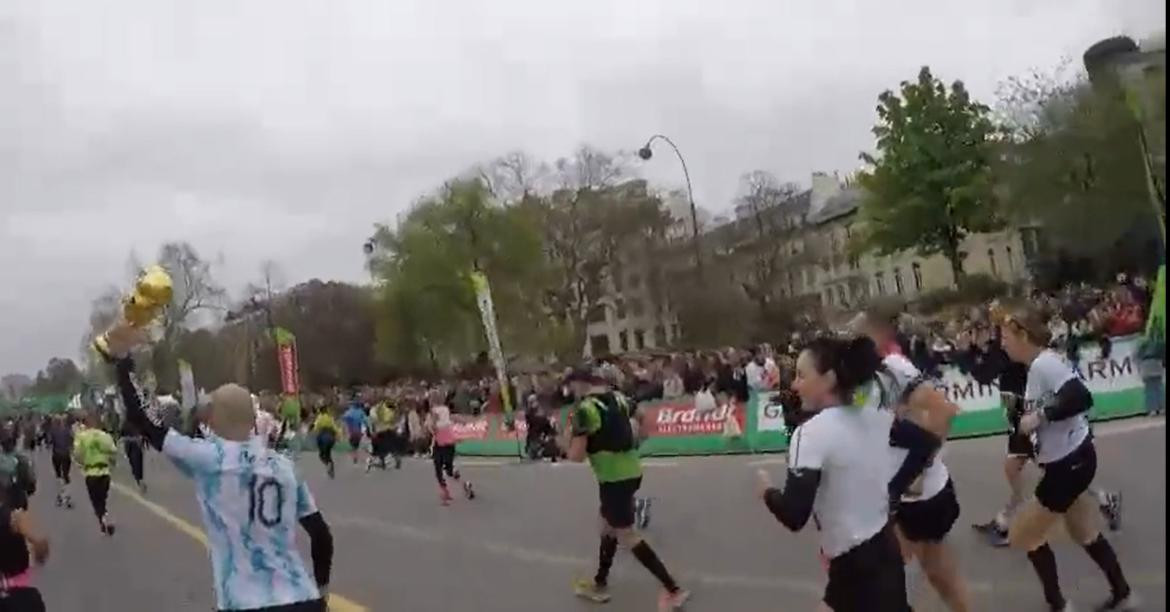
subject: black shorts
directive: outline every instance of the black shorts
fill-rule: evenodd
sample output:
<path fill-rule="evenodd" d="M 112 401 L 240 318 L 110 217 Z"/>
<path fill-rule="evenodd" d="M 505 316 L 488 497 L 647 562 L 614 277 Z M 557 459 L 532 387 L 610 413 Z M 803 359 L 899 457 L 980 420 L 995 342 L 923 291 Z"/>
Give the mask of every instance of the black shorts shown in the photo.
<path fill-rule="evenodd" d="M 362 438 L 362 436 L 359 432 L 359 434 L 350 434 L 348 440 L 351 450 L 359 450 Z"/>
<path fill-rule="evenodd" d="M 903 535 L 912 542 L 937 542 L 943 540 L 960 514 L 960 509 L 952 479 L 948 481 L 944 487 L 935 495 L 927 499 L 911 502 L 903 502 L 898 508 L 895 519 Z"/>
<path fill-rule="evenodd" d="M 1094 478 L 1097 467 L 1097 458 L 1092 438 L 1088 437 L 1078 448 L 1059 460 L 1042 465 L 1043 474 L 1035 490 L 1035 497 L 1042 506 L 1054 513 L 1065 513 L 1082 493 L 1088 490 Z"/>
<path fill-rule="evenodd" d="M 1024 457 L 1028 459 L 1035 459 L 1035 453 L 1034 447 L 1029 436 L 1017 433 L 1013 431 L 1008 433 L 1007 448 L 1007 452 L 1008 456 Z"/>
<path fill-rule="evenodd" d="M 0 612 L 44 612 L 46 608 L 39 590 L 33 587 L 21 587 L 8 590 L 4 597 L 0 597 Z"/>
<path fill-rule="evenodd" d="M 907 597 L 904 565 L 898 544 L 889 524 L 868 540 L 829 561 L 829 578 L 822 601 L 835 612 L 906 612 L 911 610 Z"/>
<path fill-rule="evenodd" d="M 68 454 L 61 454 L 54 452 L 51 459 L 54 471 L 55 477 L 68 482 L 71 465 L 71 456 Z"/>
<path fill-rule="evenodd" d="M 635 496 L 641 485 L 641 477 L 613 482 L 599 483 L 600 515 L 611 528 L 620 529 L 630 528 L 634 525 L 635 511 Z"/>
<path fill-rule="evenodd" d="M 316 600 L 301 602 L 290 604 L 243 610 L 239 610 L 236 612 L 325 612 L 327 608 L 323 599 L 316 599 Z"/>

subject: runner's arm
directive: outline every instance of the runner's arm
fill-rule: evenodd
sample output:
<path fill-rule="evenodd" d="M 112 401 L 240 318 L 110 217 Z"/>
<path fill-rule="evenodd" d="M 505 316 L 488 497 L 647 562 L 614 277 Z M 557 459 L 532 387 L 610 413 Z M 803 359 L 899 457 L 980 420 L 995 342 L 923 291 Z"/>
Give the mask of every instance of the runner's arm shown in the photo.
<path fill-rule="evenodd" d="M 891 427 L 890 436 L 890 445 L 906 449 L 908 453 L 902 464 L 888 483 L 888 493 L 892 503 L 896 503 L 929 464 L 933 455 L 941 445 L 941 439 L 926 429 L 908 419 L 897 418 Z"/>
<path fill-rule="evenodd" d="M 1093 407 L 1093 399 L 1091 394 L 1080 379 L 1073 377 L 1064 383 L 1056 393 L 1056 402 L 1051 405 L 1045 407 L 1043 411 L 1044 419 L 1048 421 L 1058 421 L 1070 418 L 1087 412 Z"/>
<path fill-rule="evenodd" d="M 116 383 L 126 411 L 126 419 L 136 426 L 150 444 L 157 450 L 161 451 L 167 434 L 167 430 L 151 421 L 146 415 L 140 393 L 131 376 L 134 367 L 132 359 L 128 356 L 120 358 L 115 361 Z"/>
<path fill-rule="evenodd" d="M 327 589 L 330 582 L 333 553 L 333 538 L 329 528 L 321 513 L 315 505 L 315 501 L 305 482 L 298 477 L 296 507 L 299 523 L 309 536 L 310 542 L 310 554 L 313 565 L 314 578 L 320 589 Z"/>
<path fill-rule="evenodd" d="M 38 565 L 43 565 L 48 558 L 50 549 L 48 539 L 43 536 L 35 526 L 28 510 L 10 510 L 6 508 L 0 511 L 0 520 L 7 520 L 14 531 L 20 535 L 27 541 L 34 560 Z"/>
<path fill-rule="evenodd" d="M 783 489 L 772 487 L 765 488 L 762 496 L 766 506 L 783 525 L 792 531 L 799 531 L 805 526 L 812 515 L 814 505 L 828 451 L 826 441 L 814 431 L 810 433 L 803 424 L 794 434 L 791 447 L 790 464 Z"/>

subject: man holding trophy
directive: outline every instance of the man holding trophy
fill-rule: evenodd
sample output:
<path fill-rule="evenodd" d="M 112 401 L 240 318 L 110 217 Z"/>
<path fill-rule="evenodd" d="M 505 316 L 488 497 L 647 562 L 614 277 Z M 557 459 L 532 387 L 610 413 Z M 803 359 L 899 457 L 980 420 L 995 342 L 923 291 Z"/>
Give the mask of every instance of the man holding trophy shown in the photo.
<path fill-rule="evenodd" d="M 94 348 L 116 367 L 117 386 L 126 410 L 126 418 L 140 430 L 146 442 L 171 459 L 183 474 L 196 482 L 196 493 L 209 543 L 218 609 L 224 611 L 305 612 L 326 610 L 325 598 L 331 570 L 333 547 L 332 535 L 305 482 L 298 477 L 289 458 L 267 448 L 262 440 L 252 435 L 256 416 L 250 393 L 240 385 L 226 384 L 212 393 L 206 413 L 206 430 L 204 438 L 193 438 L 156 424 L 147 417 L 133 373 L 134 365 L 129 352 L 148 338 L 146 330 L 171 300 L 171 278 L 158 266 L 147 269 L 136 283 L 135 291 L 124 300 L 123 319 L 95 341 Z M 294 520 L 309 534 L 314 573 L 310 576 L 296 551 Z"/>

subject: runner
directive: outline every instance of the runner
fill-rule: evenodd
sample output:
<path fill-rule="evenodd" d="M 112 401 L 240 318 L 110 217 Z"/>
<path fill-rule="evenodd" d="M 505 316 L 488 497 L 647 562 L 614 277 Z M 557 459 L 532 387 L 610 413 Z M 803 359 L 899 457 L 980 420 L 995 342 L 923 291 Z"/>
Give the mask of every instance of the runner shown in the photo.
<path fill-rule="evenodd" d="M 448 505 L 453 501 L 446 482 L 445 475 L 457 481 L 461 481 L 464 492 L 467 499 L 474 499 L 475 491 L 470 481 L 462 480 L 460 474 L 454 467 L 457 440 L 454 429 L 454 419 L 444 402 L 445 394 L 440 390 L 435 389 L 428 394 L 429 410 L 425 426 L 431 434 L 433 442 L 432 457 L 435 473 L 440 489 L 440 500 L 443 507 Z"/>
<path fill-rule="evenodd" d="M 270 407 L 264 402 L 253 396 L 252 401 L 256 417 L 254 425 L 254 434 L 266 447 L 279 450 L 281 435 L 281 425 L 270 411 Z"/>
<path fill-rule="evenodd" d="M 821 556 L 827 560 L 828 578 L 822 606 L 836 612 L 901 612 L 911 610 L 906 595 L 904 565 L 889 518 L 890 505 L 901 497 L 907 485 L 925 465 L 938 447 L 938 439 L 906 419 L 896 419 L 887 402 L 855 401 L 857 390 L 869 389 L 882 365 L 871 339 L 842 340 L 828 337 L 815 339 L 799 355 L 793 388 L 800 396 L 802 409 L 815 414 L 799 424 L 792 439 L 787 480 L 783 489 L 773 487 L 765 470 L 758 470 L 758 493 L 767 507 L 787 529 L 799 532 L 813 516 L 821 537 Z M 894 479 L 889 479 L 889 446 L 895 442 L 909 451 Z"/>
<path fill-rule="evenodd" d="M 358 464 L 364 432 L 369 429 L 369 418 L 357 397 L 355 396 L 343 414 L 341 420 L 345 427 L 349 442 L 351 459 L 353 464 Z"/>
<path fill-rule="evenodd" d="M 36 489 L 36 480 L 35 471 L 29 457 L 17 450 L 17 432 L 15 428 L 6 425 L 0 433 L 0 488 L 9 493 L 17 507 L 22 508 L 27 507 L 28 498 L 34 494 Z"/>
<path fill-rule="evenodd" d="M 340 429 L 327 406 L 322 405 L 314 421 L 311 429 L 315 438 L 319 458 L 326 468 L 329 478 L 335 478 L 335 466 L 332 455 L 333 448 L 339 436 Z"/>
<path fill-rule="evenodd" d="M 144 463 L 142 434 L 135 425 L 128 420 L 123 420 L 121 428 L 122 445 L 130 467 L 132 476 L 140 491 L 144 493 L 148 490 L 144 479 Z"/>
<path fill-rule="evenodd" d="M 19 487 L 0 487 L 0 612 L 44 612 L 45 606 L 41 594 L 33 584 L 31 568 L 33 564 L 42 565 L 46 562 L 50 549 L 48 539 L 42 535 L 35 525 L 33 517 L 27 506 L 26 491 Z"/>
<path fill-rule="evenodd" d="M 102 533 L 112 536 L 115 530 L 115 526 L 107 511 L 107 502 L 110 484 L 111 467 L 116 463 L 117 446 L 110 434 L 99 428 L 100 420 L 96 412 L 90 411 L 85 416 L 84 427 L 75 434 L 74 453 L 82 469 L 88 494 L 93 510 L 99 521 L 99 526 Z"/>
<path fill-rule="evenodd" d="M 1063 523 L 1070 535 L 1102 570 L 1110 585 L 1111 597 L 1096 610 L 1133 610 L 1138 603 L 1122 571 L 1112 547 L 1096 526 L 1095 501 L 1088 492 L 1097 469 L 1097 456 L 1087 415 L 1093 404 L 1092 396 L 1075 370 L 1058 354 L 1048 349 L 1050 332 L 1041 313 L 1028 305 L 1003 309 L 997 316 L 1004 350 L 1011 359 L 1028 367 L 1023 413 L 1017 430 L 1031 438 L 1037 462 L 1044 472 L 1035 490 L 1035 497 L 1023 503 L 1011 522 L 1008 535 L 1012 547 L 1026 552 L 1040 580 L 1046 601 L 1052 610 L 1069 610 L 1060 587 L 1055 556 L 1047 541 L 1049 531 L 1058 523 Z"/>
<path fill-rule="evenodd" d="M 966 583 L 959 571 L 955 552 L 945 539 L 961 512 L 953 481 L 942 459 L 940 449 L 902 497 L 894 512 L 895 528 L 903 555 L 907 563 L 917 559 L 926 576 L 951 611 L 964 612 L 971 608 L 971 597 Z M 870 392 L 871 397 L 887 400 L 898 419 L 910 419 L 945 442 L 952 421 L 959 409 L 940 392 L 924 382 L 923 374 L 905 357 L 896 350 L 897 315 L 871 308 L 854 321 L 854 329 L 868 336 L 877 347 L 887 347 L 878 377 L 881 388 Z M 891 473 L 897 473 L 908 454 L 905 449 L 894 447 L 891 453 Z"/>
<path fill-rule="evenodd" d="M 388 398 L 384 398 L 373 407 L 372 421 L 373 435 L 372 444 L 372 456 L 367 459 L 367 472 L 371 469 L 376 458 L 379 469 L 386 470 L 386 458 L 387 454 L 393 454 L 396 469 L 401 469 L 401 453 L 397 438 L 396 426 L 398 417 Z"/>
<path fill-rule="evenodd" d="M 122 326 L 107 334 L 117 373 L 117 385 L 126 409 L 126 419 L 134 422 L 150 445 L 169 457 L 184 475 L 194 480 L 211 554 L 217 609 L 259 612 L 324 612 L 333 554 L 333 538 L 305 482 L 298 477 L 291 461 L 266 447 L 252 434 L 256 418 L 248 390 L 230 383 L 212 393 L 209 409 L 207 438 L 199 439 L 184 436 L 173 429 L 165 429 L 147 419 L 137 387 L 132 379 L 134 363 L 126 354 L 142 333 Z M 296 520 L 310 537 L 313 577 L 308 574 L 297 551 L 292 521 Z"/>
<path fill-rule="evenodd" d="M 49 433 L 49 444 L 51 451 L 51 461 L 53 466 L 57 487 L 55 502 L 58 507 L 73 508 L 73 503 L 69 491 L 71 464 L 71 458 L 74 442 L 74 435 L 67 416 L 63 414 L 54 416 Z"/>
<path fill-rule="evenodd" d="M 968 337 L 969 347 L 959 346 L 959 358 L 979 384 L 999 386 L 1001 400 L 1009 426 L 1006 455 L 1003 466 L 1005 477 L 1009 485 L 1010 493 L 1007 503 L 989 522 L 971 525 L 974 529 L 986 535 L 992 545 L 998 547 L 1008 547 L 1008 526 L 1013 515 L 1025 498 L 1024 466 L 1035 461 L 1035 452 L 1030 437 L 1019 431 L 1019 423 L 1024 410 L 1024 397 L 1028 367 L 1012 361 L 1004 351 L 1000 340 L 989 338 L 984 346 Z M 1120 491 L 1115 493 L 1093 488 L 1092 492 L 1111 531 L 1117 531 L 1121 528 L 1122 498 Z M 994 319 L 1000 312 L 1002 307 L 993 302 L 990 310 Z"/>
<path fill-rule="evenodd" d="M 678 585 L 656 553 L 637 531 L 635 520 L 635 495 L 642 483 L 642 471 L 632 419 L 636 418 L 628 402 L 613 390 L 600 372 L 582 369 L 571 371 L 566 380 L 578 402 L 573 412 L 571 425 L 567 430 L 562 445 L 569 461 L 580 462 L 588 460 L 598 482 L 600 503 L 601 528 L 598 570 L 593 578 L 584 578 L 575 582 L 574 589 L 578 596 L 600 603 L 609 601 L 608 582 L 609 574 L 619 543 L 628 549 L 641 564 L 657 578 L 663 588 L 659 598 L 659 609 L 664 610 L 680 609 L 690 597 L 690 593 Z"/>

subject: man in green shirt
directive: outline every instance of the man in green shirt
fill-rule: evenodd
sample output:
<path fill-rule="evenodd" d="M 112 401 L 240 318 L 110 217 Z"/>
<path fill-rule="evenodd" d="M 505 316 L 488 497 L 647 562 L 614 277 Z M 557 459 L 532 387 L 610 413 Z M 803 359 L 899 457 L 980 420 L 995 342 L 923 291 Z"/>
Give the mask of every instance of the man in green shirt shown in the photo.
<path fill-rule="evenodd" d="M 117 455 L 117 447 L 111 435 L 99 427 L 100 419 L 92 410 L 86 416 L 84 425 L 74 436 L 74 452 L 85 478 L 86 488 L 96 516 L 98 517 L 100 530 L 107 535 L 114 535 L 114 525 L 107 512 L 107 502 L 110 483 L 110 474 Z"/>
<path fill-rule="evenodd" d="M 588 458 L 599 485 L 601 528 L 598 569 L 595 576 L 577 581 L 574 586 L 578 596 L 597 602 L 609 601 L 608 576 L 619 543 L 628 549 L 664 586 L 659 602 L 659 610 L 679 610 L 689 597 L 689 592 L 679 587 L 649 544 L 637 532 L 635 524 L 635 496 L 641 484 L 642 472 L 638 450 L 638 435 L 634 411 L 626 398 L 613 390 L 600 373 L 589 369 L 577 369 L 568 375 L 566 382 L 577 401 L 563 445 L 569 461 L 581 462 Z"/>

